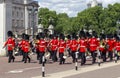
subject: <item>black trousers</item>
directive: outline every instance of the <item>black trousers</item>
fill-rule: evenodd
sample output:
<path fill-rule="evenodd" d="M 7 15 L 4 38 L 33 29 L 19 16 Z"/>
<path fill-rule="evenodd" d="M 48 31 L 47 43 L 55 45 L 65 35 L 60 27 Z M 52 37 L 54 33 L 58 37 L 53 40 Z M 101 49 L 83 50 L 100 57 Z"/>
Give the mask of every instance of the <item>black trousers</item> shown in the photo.
<path fill-rule="evenodd" d="M 92 51 L 91 53 L 92 59 L 92 63 L 95 63 L 96 61 L 97 52 L 96 54 L 95 51 Z"/>
<path fill-rule="evenodd" d="M 115 54 L 115 58 L 116 56 L 118 61 L 120 56 L 118 54 L 120 51 L 117 51 L 117 54 Z"/>
<path fill-rule="evenodd" d="M 40 54 L 39 50 L 36 50 L 37 58 L 38 61 L 39 59 L 39 52 Z"/>
<path fill-rule="evenodd" d="M 25 56 L 24 61 L 25 64 L 27 62 L 27 58 L 29 63 L 30 63 L 30 59 L 31 60 L 29 56 L 28 57 L 28 52 L 24 52 L 24 58 Z"/>
<path fill-rule="evenodd" d="M 103 62 L 106 62 L 106 52 L 101 52 L 101 56 L 103 60 Z"/>
<path fill-rule="evenodd" d="M 80 52 L 81 54 L 81 64 L 85 64 L 86 63 L 86 59 L 85 52 Z"/>
<path fill-rule="evenodd" d="M 23 53 L 20 47 L 19 49 L 18 52 L 19 50 L 19 55 L 23 55 Z"/>
<path fill-rule="evenodd" d="M 25 54 L 23 53 L 26 53 L 22 50 L 21 49 L 22 57 L 22 61 L 26 60 L 25 59 Z"/>
<path fill-rule="evenodd" d="M 111 62 L 113 59 L 113 52 L 111 51 L 109 51 L 108 56 L 110 59 Z"/>
<path fill-rule="evenodd" d="M 64 64 L 65 60 L 63 57 L 64 55 L 64 53 L 59 53 L 60 63 L 60 64 Z"/>
<path fill-rule="evenodd" d="M 10 63 L 12 59 L 13 61 L 14 62 L 15 57 L 13 55 L 13 50 L 8 50 L 8 58 L 9 56 L 8 61 Z"/>
<path fill-rule="evenodd" d="M 73 61 L 74 64 L 75 62 L 75 52 L 77 51 L 72 51 L 71 54 Z"/>
<path fill-rule="evenodd" d="M 39 64 L 42 64 L 43 60 L 42 62 L 43 59 L 43 55 L 44 57 L 45 52 L 39 52 Z"/>
<path fill-rule="evenodd" d="M 69 56 L 71 56 L 71 50 L 70 49 L 66 50 L 68 51 Z"/>
<path fill-rule="evenodd" d="M 55 63 L 58 59 L 57 56 L 57 51 L 53 51 L 51 52 L 52 58 L 52 59 Z"/>

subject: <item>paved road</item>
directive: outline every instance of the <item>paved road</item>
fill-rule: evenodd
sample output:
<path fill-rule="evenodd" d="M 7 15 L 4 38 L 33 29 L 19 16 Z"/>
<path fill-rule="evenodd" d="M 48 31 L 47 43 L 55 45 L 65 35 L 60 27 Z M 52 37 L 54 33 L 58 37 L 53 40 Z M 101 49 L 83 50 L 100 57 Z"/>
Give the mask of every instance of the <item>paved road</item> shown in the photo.
<path fill-rule="evenodd" d="M 50 63 L 47 63 L 46 66 L 45 71 L 46 69 L 46 77 L 44 78 L 119 78 L 120 76 L 120 61 L 117 62 L 119 63 L 110 62 L 102 64 L 100 67 L 96 64 L 95 65 L 91 65 L 91 61 L 89 60 L 85 66 L 80 66 L 79 64 L 79 69 L 80 70 L 76 71 L 75 72 L 74 65 L 76 65 L 71 62 L 71 58 L 69 58 L 66 60 L 66 64 L 62 65 L 59 65 L 59 62 L 53 63 L 50 61 Z M 28 63 L 24 64 L 24 63 L 20 61 L 22 57 L 21 56 L 17 56 L 15 62 L 13 63 L 7 63 L 7 59 L 9 58 L 5 57 L 0 57 L 0 78 L 42 78 L 41 75 L 41 66 L 36 59 L 36 55 L 31 55 L 32 59 L 31 63 Z"/>

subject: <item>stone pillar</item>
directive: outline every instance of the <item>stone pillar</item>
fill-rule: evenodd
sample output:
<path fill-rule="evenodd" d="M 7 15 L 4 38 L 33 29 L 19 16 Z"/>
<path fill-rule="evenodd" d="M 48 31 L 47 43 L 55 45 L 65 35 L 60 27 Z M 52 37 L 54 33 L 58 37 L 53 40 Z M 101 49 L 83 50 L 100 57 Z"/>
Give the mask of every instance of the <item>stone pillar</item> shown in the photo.
<path fill-rule="evenodd" d="M 29 7 L 25 6 L 25 33 L 28 34 L 28 8 Z M 27 0 L 24 0 L 24 4 L 27 4 L 28 3 Z"/>
<path fill-rule="evenodd" d="M 1 56 L 5 55 L 5 51 L 6 50 L 2 49 L 4 41 L 5 41 L 5 32 L 3 31 L 5 31 L 4 27 L 5 29 L 5 24 L 4 17 L 5 13 L 4 15 L 4 8 L 5 4 L 4 3 L 0 3 L 0 20 L 1 24 L 0 33 L 0 56 Z"/>
<path fill-rule="evenodd" d="M 0 25 L 1 23 L 0 32 L 0 56 L 6 56 L 6 49 L 2 49 L 2 48 L 4 44 L 7 39 L 7 32 L 10 30 L 12 30 L 12 4 L 10 0 L 6 0 L 6 2 L 4 2 L 4 1 L 0 3 L 0 10 L 1 8 L 0 13 Z"/>

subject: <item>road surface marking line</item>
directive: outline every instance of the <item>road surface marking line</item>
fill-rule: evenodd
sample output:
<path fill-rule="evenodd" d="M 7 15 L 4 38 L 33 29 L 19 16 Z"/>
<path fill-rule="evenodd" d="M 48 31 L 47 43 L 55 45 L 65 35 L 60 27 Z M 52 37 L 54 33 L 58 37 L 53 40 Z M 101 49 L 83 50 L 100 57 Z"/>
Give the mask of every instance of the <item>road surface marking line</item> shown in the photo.
<path fill-rule="evenodd" d="M 24 71 L 35 69 L 42 68 L 40 67 L 30 67 L 32 68 L 28 68 L 18 69 L 12 70 L 8 72 L 5 73 L 22 73 Z"/>
<path fill-rule="evenodd" d="M 109 63 L 105 64 L 107 63 L 100 65 L 102 66 L 95 65 L 87 67 L 81 68 L 80 67 L 78 71 L 77 71 L 74 69 L 60 72 L 50 74 L 46 74 L 46 77 L 45 78 L 61 78 L 69 76 L 71 76 L 79 74 L 88 72 L 96 70 L 110 67 L 120 65 L 120 62 L 117 63 L 111 62 Z M 34 78 L 44 78 L 42 76 L 37 76 L 35 77 L 31 77 Z"/>

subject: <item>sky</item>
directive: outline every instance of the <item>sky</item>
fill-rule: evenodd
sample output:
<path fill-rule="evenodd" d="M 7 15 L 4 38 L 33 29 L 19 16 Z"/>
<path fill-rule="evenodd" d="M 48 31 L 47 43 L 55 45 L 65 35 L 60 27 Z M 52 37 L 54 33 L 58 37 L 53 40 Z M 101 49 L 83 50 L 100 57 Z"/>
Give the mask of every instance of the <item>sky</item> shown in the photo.
<path fill-rule="evenodd" d="M 46 8 L 44 7 L 51 9 L 49 10 L 53 10 L 57 12 L 58 13 L 67 13 L 70 17 L 74 17 L 77 16 L 77 13 L 82 11 L 87 8 L 87 3 L 91 1 L 92 0 L 36 0 L 38 1 L 41 8 Z M 98 2 L 102 2 L 103 6 L 103 7 L 107 7 L 108 4 L 113 4 L 117 2 L 120 3 L 120 0 L 97 0 Z"/>

